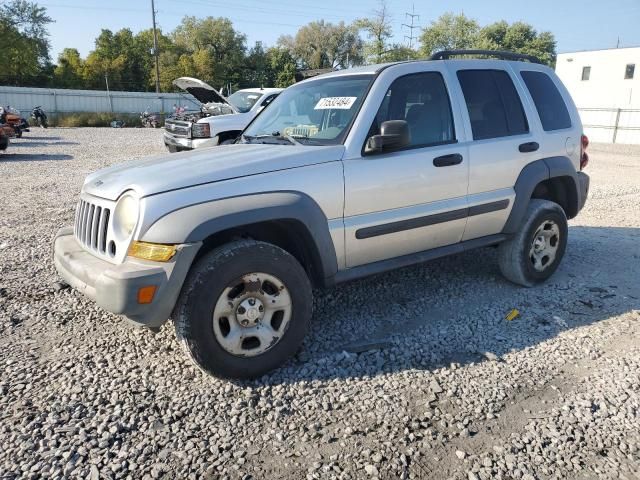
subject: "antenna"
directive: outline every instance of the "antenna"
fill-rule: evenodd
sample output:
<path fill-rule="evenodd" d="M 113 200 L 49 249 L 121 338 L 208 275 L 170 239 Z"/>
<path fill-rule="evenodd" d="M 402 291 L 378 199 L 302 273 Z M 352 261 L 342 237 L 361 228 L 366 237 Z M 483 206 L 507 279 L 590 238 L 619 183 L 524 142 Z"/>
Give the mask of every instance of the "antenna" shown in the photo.
<path fill-rule="evenodd" d="M 414 25 L 414 22 L 417 18 L 419 21 L 419 15 L 415 13 L 415 5 L 412 5 L 412 13 L 405 13 L 405 19 L 410 17 L 411 21 L 410 25 L 403 22 L 402 27 L 406 27 L 410 30 L 410 34 L 408 36 L 406 35 L 403 37 L 409 41 L 409 48 L 413 48 L 413 40 L 417 38 L 413 34 L 414 29 L 420 28 L 418 25 Z"/>

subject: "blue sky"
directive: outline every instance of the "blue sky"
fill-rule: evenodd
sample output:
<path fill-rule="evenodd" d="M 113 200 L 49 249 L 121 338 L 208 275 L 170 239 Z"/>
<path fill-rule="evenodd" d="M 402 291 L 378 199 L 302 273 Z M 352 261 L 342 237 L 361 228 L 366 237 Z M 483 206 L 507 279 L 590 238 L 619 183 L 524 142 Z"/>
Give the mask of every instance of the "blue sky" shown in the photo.
<path fill-rule="evenodd" d="M 404 12 L 410 12 L 413 5 L 420 16 L 416 23 L 423 27 L 446 11 L 461 12 L 479 21 L 481 25 L 504 19 L 510 22 L 524 20 L 539 30 L 548 30 L 555 34 L 559 52 L 615 47 L 619 37 L 621 46 L 640 46 L 640 0 L 597 1 L 593 0 L 497 0 L 493 1 L 449 0 L 444 2 L 401 0 L 387 0 L 392 14 L 396 42 L 405 42 L 404 36 L 410 32 L 400 24 L 409 22 Z M 375 0 L 274 0 L 270 2 L 250 0 L 217 1 L 211 0 L 155 0 L 159 24 L 165 32 L 172 30 L 184 15 L 207 16 L 226 16 L 232 20 L 236 29 L 247 35 L 249 45 L 261 40 L 267 46 L 273 45 L 281 34 L 294 34 L 299 27 L 313 20 L 323 18 L 329 22 L 350 21 L 370 14 L 378 6 Z M 151 21 L 151 0 L 36 0 L 48 8 L 49 15 L 57 22 L 49 27 L 54 60 L 64 47 L 76 47 L 84 57 L 92 48 L 94 40 L 102 28 L 116 30 L 127 27 L 135 31 L 150 27 Z"/>

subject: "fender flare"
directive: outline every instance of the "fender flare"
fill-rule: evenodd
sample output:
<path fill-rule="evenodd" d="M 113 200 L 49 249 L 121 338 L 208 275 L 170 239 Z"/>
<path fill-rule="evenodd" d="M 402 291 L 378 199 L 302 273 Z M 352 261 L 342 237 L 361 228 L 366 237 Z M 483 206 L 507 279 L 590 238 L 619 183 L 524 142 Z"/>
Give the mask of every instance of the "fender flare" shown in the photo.
<path fill-rule="evenodd" d="M 168 213 L 154 222 L 142 236 L 141 240 L 156 243 L 189 243 L 202 242 L 211 235 L 231 229 L 269 221 L 295 221 L 302 225 L 309 234 L 311 254 L 321 270 L 319 274 L 326 279 L 335 276 L 338 269 L 337 256 L 329 230 L 328 220 L 321 208 L 313 199 L 304 193 L 293 191 L 277 191 L 223 198 L 183 207 Z"/>
<path fill-rule="evenodd" d="M 514 188 L 516 196 L 512 209 L 503 229 L 501 233 L 508 234 L 512 234 L 517 232 L 525 215 L 529 202 L 536 187 L 541 182 L 556 177 L 570 177 L 575 184 L 575 192 L 578 197 L 581 195 L 581 191 L 580 184 L 576 170 L 573 164 L 569 158 L 564 156 L 558 156 L 541 159 L 528 164 L 523 168 L 516 181 Z M 576 198 L 576 205 L 579 206 L 584 203 L 581 198 Z"/>

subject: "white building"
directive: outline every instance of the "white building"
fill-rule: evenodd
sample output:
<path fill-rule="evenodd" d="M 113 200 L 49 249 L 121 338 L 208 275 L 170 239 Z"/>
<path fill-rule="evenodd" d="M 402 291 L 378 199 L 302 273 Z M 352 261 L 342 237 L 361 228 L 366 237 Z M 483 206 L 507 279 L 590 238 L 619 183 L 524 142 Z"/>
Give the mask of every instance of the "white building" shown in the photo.
<path fill-rule="evenodd" d="M 640 47 L 562 53 L 557 56 L 556 72 L 570 92 L 580 112 L 586 135 L 593 141 L 599 142 L 630 143 L 640 144 Z"/>

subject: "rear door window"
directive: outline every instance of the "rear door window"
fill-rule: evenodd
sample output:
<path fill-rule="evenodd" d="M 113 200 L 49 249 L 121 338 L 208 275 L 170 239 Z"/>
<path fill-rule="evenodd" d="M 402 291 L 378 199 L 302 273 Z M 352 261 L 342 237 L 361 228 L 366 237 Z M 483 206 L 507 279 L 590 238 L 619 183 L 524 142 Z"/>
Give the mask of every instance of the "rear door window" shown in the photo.
<path fill-rule="evenodd" d="M 533 71 L 521 71 L 521 75 L 531 95 L 539 115 L 544 131 L 550 131 L 571 128 L 571 118 L 565 103 L 553 80 L 545 73 Z"/>
<path fill-rule="evenodd" d="M 507 72 L 500 70 L 459 70 L 457 74 L 462 89 L 469 114 L 474 140 L 496 138 L 524 134 L 529 132 L 527 120 L 517 91 Z"/>

